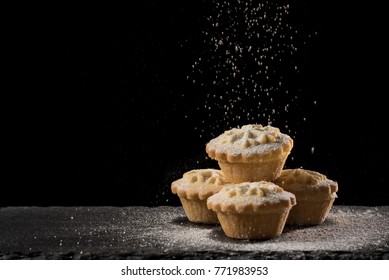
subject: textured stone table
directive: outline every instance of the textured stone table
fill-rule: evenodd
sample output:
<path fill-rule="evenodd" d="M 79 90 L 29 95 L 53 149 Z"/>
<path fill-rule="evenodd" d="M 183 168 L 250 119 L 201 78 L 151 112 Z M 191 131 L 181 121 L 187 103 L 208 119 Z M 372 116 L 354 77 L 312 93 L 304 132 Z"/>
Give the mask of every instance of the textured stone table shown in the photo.
<path fill-rule="evenodd" d="M 170 207 L 165 206 L 156 208 L 140 207 L 12 207 L 0 208 L 0 259 L 174 259 L 299 259 L 389 259 L 389 206 L 378 207 L 334 206 L 325 222 L 321 225 L 309 227 L 294 227 L 286 226 L 282 235 L 274 239 L 263 241 L 233 240 L 225 236 L 220 226 L 193 224 L 187 220 L 181 207 Z"/>

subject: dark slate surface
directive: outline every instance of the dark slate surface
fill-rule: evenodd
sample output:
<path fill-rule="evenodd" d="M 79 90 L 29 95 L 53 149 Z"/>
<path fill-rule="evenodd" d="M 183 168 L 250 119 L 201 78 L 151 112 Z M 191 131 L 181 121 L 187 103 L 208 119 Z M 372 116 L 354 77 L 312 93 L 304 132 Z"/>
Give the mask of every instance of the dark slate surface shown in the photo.
<path fill-rule="evenodd" d="M 345 206 L 334 206 L 325 222 L 321 225 L 309 227 L 294 227 L 286 226 L 282 235 L 274 239 L 263 241 L 236 240 L 226 237 L 219 226 L 193 224 L 187 220 L 181 207 L 164 207 L 9 207 L 0 209 L 0 259 L 174 259 L 344 259 L 389 259 L 389 206 L 375 207 Z"/>

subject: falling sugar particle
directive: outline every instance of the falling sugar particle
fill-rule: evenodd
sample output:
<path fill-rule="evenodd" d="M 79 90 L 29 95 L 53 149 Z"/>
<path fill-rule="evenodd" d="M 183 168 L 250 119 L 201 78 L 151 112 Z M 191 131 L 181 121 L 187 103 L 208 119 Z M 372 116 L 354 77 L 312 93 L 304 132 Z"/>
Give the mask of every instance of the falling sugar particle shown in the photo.
<path fill-rule="evenodd" d="M 290 112 L 294 112 L 295 99 L 285 98 L 290 90 L 287 77 L 297 74 L 301 67 L 295 64 L 296 59 L 291 59 L 298 49 L 299 41 L 298 31 L 290 21 L 290 5 L 268 1 L 259 4 L 255 1 L 230 2 L 230 1 L 215 0 L 211 3 L 214 7 L 213 12 L 207 17 L 208 27 L 203 31 L 206 48 L 204 55 L 195 61 L 192 66 L 193 83 L 200 87 L 202 91 L 209 92 L 204 102 L 204 107 L 198 106 L 197 111 L 210 111 L 203 115 L 208 117 L 201 127 L 200 138 L 212 136 L 217 132 L 214 128 L 220 127 L 224 128 L 228 126 L 235 127 L 242 123 L 250 122 L 271 124 L 278 118 L 285 120 Z M 256 104 L 264 104 L 260 111 Z M 234 107 L 224 107 L 225 103 Z M 208 122 L 212 120 L 212 126 Z"/>
<path fill-rule="evenodd" d="M 311 147 L 311 154 L 315 154 L 314 153 L 315 148 L 313 147 Z"/>

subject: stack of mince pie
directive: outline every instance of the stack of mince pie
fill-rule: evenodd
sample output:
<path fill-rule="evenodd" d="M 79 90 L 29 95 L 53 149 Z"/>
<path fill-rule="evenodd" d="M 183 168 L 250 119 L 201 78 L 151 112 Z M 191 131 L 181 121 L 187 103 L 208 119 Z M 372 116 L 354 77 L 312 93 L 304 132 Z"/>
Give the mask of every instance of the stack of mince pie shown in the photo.
<path fill-rule="evenodd" d="M 197 169 L 186 172 L 181 179 L 174 181 L 171 186 L 171 191 L 179 197 L 186 215 L 190 221 L 197 223 L 215 224 L 219 223 L 227 236 L 239 239 L 267 239 L 275 237 L 281 234 L 286 224 L 293 225 L 317 225 L 324 222 L 334 202 L 339 185 L 318 172 L 301 169 L 283 169 L 288 156 L 293 148 L 293 140 L 289 135 L 281 133 L 279 129 L 270 125 L 250 124 L 238 128 L 234 128 L 209 141 L 206 146 L 206 151 L 209 157 L 217 161 L 221 170 L 211 169 Z"/>

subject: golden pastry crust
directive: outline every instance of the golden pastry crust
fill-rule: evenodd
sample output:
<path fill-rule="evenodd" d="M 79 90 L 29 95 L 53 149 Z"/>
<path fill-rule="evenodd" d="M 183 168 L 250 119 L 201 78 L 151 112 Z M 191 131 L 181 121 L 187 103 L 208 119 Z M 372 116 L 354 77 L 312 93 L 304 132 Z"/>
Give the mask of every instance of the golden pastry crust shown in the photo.
<path fill-rule="evenodd" d="M 223 186 L 227 183 L 223 173 L 219 170 L 213 169 L 196 169 L 184 173 L 183 178 L 177 180 L 172 183 L 171 188 L 172 192 L 180 197 L 187 199 L 193 199 L 206 200 L 210 196 L 220 191 Z"/>
<path fill-rule="evenodd" d="M 211 224 L 215 224 L 219 223 L 216 213 L 208 209 L 206 205 L 206 200 L 192 199 L 188 199 L 181 197 L 180 196 L 180 200 L 187 218 L 192 222 L 197 223 Z"/>
<path fill-rule="evenodd" d="M 286 223 L 293 225 L 318 225 L 325 221 L 335 200 L 337 197 L 338 186 L 337 182 L 330 180 L 324 175 L 314 171 L 301 169 L 287 169 L 282 171 L 281 175 L 274 182 L 287 191 L 294 193 L 297 201 L 297 205 L 291 209 Z"/>
<path fill-rule="evenodd" d="M 208 197 L 220 191 L 226 183 L 223 173 L 219 170 L 213 169 L 197 169 L 184 173 L 182 178 L 173 182 L 171 186 L 171 189 L 173 193 L 178 195 L 187 217 L 192 222 L 197 223 L 214 224 L 219 222 L 216 213 L 207 208 L 206 201 Z"/>
<path fill-rule="evenodd" d="M 278 186 L 270 182 L 264 181 L 258 182 L 248 182 L 237 184 L 231 184 L 227 185 L 218 193 L 208 198 L 207 203 L 208 210 L 209 208 L 216 212 L 223 212 L 243 214 L 254 214 L 263 211 L 267 212 L 276 211 L 281 208 L 289 208 L 296 204 L 295 195 L 285 191 Z"/>
<path fill-rule="evenodd" d="M 275 158 L 282 157 L 289 154 L 293 146 L 293 141 L 291 137 L 280 132 L 278 128 L 270 126 L 263 126 L 259 124 L 248 124 L 250 125 L 245 125 L 240 128 L 234 128 L 225 132 L 221 135 L 209 141 L 206 146 L 206 153 L 212 158 L 219 161 L 233 163 L 245 163 L 264 162 L 273 160 Z"/>
<path fill-rule="evenodd" d="M 217 217 L 224 232 L 229 237 L 239 239 L 269 239 L 280 235 L 284 228 L 290 209 L 291 208 L 282 208 L 271 212 L 266 212 L 259 214 L 236 214 L 225 212 L 217 212 Z"/>
<path fill-rule="evenodd" d="M 309 170 L 301 169 L 286 169 L 281 172 L 281 175 L 273 182 L 285 190 L 289 191 L 295 194 L 297 193 L 302 195 L 309 196 L 315 195 L 313 196 L 327 195 L 338 191 L 338 183 L 329 179 L 324 175 L 318 172 Z"/>
<path fill-rule="evenodd" d="M 227 185 L 218 193 L 208 198 L 207 203 L 207 207 L 217 213 L 218 219 L 225 234 L 231 238 L 244 239 L 267 239 L 275 237 L 282 233 L 285 223 L 291 208 L 296 204 L 295 196 L 291 193 L 285 191 L 278 186 L 270 182 L 261 181 L 259 182 L 233 184 Z"/>

